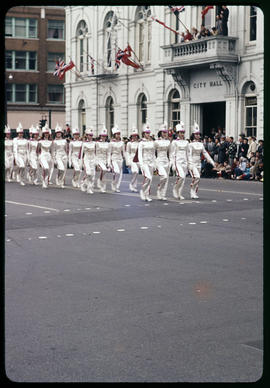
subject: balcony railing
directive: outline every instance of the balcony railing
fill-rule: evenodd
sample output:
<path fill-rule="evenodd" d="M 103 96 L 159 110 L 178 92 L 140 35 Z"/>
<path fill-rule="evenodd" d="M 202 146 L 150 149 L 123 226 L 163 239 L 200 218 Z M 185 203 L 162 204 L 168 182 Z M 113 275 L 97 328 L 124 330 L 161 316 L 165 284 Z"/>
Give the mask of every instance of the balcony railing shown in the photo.
<path fill-rule="evenodd" d="M 233 37 L 215 36 L 204 38 L 192 41 L 163 46 L 161 47 L 164 51 L 164 63 L 160 66 L 169 67 L 173 67 L 176 65 L 180 67 L 185 67 L 197 65 L 201 65 L 205 63 L 211 63 L 216 61 L 233 62 L 237 62 L 238 58 L 236 47 L 237 38 Z"/>

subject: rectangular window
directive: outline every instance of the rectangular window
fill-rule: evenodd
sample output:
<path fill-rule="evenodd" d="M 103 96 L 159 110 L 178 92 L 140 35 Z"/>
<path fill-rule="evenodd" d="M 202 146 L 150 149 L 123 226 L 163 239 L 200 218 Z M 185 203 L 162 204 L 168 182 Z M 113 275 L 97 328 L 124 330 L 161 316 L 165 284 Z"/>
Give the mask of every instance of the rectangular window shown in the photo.
<path fill-rule="evenodd" d="M 139 50 L 138 52 L 139 56 L 139 60 L 142 61 L 144 60 L 144 25 L 145 24 L 141 23 L 139 25 Z"/>
<path fill-rule="evenodd" d="M 80 72 L 83 72 L 84 65 L 83 61 L 84 63 L 84 56 L 83 43 L 83 39 L 80 39 Z M 108 50 L 109 52 L 109 47 Z"/>
<path fill-rule="evenodd" d="M 37 54 L 36 52 L 20 51 L 6 51 L 6 69 L 11 70 L 36 70 L 37 68 Z"/>
<path fill-rule="evenodd" d="M 63 40 L 64 38 L 64 21 L 62 20 L 48 20 L 48 38 L 51 39 Z"/>
<path fill-rule="evenodd" d="M 246 136 L 256 136 L 257 130 L 257 101 L 256 97 L 246 97 L 245 100 L 245 105 L 246 113 L 245 120 Z"/>
<path fill-rule="evenodd" d="M 249 40 L 251 41 L 255 41 L 256 39 L 257 20 L 257 8 L 255 6 L 251 6 L 250 9 L 250 35 Z"/>
<path fill-rule="evenodd" d="M 18 70 L 25 70 L 26 68 L 26 52 L 20 51 L 16 51 L 15 54 L 15 69 Z"/>
<path fill-rule="evenodd" d="M 9 83 L 6 87 L 6 94 L 7 102 L 14 103 L 36 103 L 37 101 L 37 85 L 35 84 L 13 84 Z"/>
<path fill-rule="evenodd" d="M 6 17 L 5 22 L 5 36 L 13 37 L 28 38 L 37 38 L 37 19 L 29 18 L 24 18 Z"/>
<path fill-rule="evenodd" d="M 64 102 L 64 89 L 63 85 L 48 85 L 48 103 L 57 104 L 63 104 Z"/>
<path fill-rule="evenodd" d="M 147 55 L 147 60 L 149 63 L 151 56 L 151 50 L 152 34 L 152 22 L 150 21 L 148 21 L 148 38 Z"/>
<path fill-rule="evenodd" d="M 47 71 L 52 72 L 54 72 L 57 60 L 59 60 L 59 58 L 64 59 L 65 55 L 64 53 L 48 53 L 47 62 Z"/>
<path fill-rule="evenodd" d="M 13 69 L 12 60 L 12 51 L 6 51 L 5 54 L 6 65 L 6 69 L 11 70 Z"/>

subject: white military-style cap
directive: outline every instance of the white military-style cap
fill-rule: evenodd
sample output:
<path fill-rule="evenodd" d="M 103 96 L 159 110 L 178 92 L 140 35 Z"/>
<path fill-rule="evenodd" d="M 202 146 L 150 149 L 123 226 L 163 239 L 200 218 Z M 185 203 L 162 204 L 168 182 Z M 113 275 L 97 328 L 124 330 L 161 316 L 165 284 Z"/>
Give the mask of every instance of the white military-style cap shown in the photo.
<path fill-rule="evenodd" d="M 176 125 L 176 132 L 185 132 L 184 124 L 183 121 L 180 121 L 180 123 Z"/>
<path fill-rule="evenodd" d="M 101 136 L 107 136 L 108 134 L 108 132 L 105 126 L 103 124 L 103 126 L 99 134 Z"/>
<path fill-rule="evenodd" d="M 50 133 L 50 130 L 47 123 L 46 123 L 44 127 L 42 127 L 42 134 L 46 133 Z"/>
<path fill-rule="evenodd" d="M 85 132 L 86 135 L 92 135 L 93 136 L 94 135 L 94 131 L 92 127 L 90 127 L 86 129 Z"/>
<path fill-rule="evenodd" d="M 136 125 L 133 125 L 131 131 L 131 135 L 130 133 L 131 136 L 136 135 L 138 136 L 139 135 L 138 130 L 135 126 Z"/>
<path fill-rule="evenodd" d="M 168 132 L 167 122 L 164 122 L 160 127 L 160 131 L 164 132 Z"/>
<path fill-rule="evenodd" d="M 33 123 L 29 129 L 29 133 L 33 133 L 33 131 L 35 127 L 33 125 Z"/>
<path fill-rule="evenodd" d="M 193 134 L 200 133 L 200 129 L 198 124 L 194 121 Z"/>
<path fill-rule="evenodd" d="M 61 126 L 57 123 L 55 129 L 55 133 L 59 132 L 63 133 L 63 130 Z"/>
<path fill-rule="evenodd" d="M 30 133 L 35 134 L 39 134 L 39 129 L 37 127 L 33 126 L 32 127 L 32 132 Z"/>
<path fill-rule="evenodd" d="M 17 133 L 22 133 L 23 132 L 23 128 L 21 122 L 20 122 L 16 130 Z"/>
<path fill-rule="evenodd" d="M 150 125 L 148 122 L 143 125 L 142 132 L 151 133 Z"/>
<path fill-rule="evenodd" d="M 9 133 L 10 135 L 11 132 L 10 127 L 7 125 L 5 125 L 5 129 L 4 133 L 8 134 Z"/>
<path fill-rule="evenodd" d="M 72 128 L 72 133 L 73 135 L 78 134 L 80 134 L 80 132 L 78 128 L 74 128 L 73 130 Z"/>
<path fill-rule="evenodd" d="M 115 135 L 117 133 L 121 133 L 121 132 L 117 125 L 115 125 L 112 129 L 112 134 Z"/>

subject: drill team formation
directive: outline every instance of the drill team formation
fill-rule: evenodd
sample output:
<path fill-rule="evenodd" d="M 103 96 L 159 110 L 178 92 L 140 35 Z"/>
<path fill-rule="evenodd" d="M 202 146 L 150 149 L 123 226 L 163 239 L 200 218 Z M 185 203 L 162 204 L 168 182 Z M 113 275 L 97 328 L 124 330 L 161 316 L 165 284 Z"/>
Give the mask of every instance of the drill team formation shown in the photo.
<path fill-rule="evenodd" d="M 138 130 L 133 126 L 129 140 L 126 144 L 121 137 L 121 131 L 116 124 L 112 129 L 112 139 L 108 141 L 108 131 L 104 125 L 100 132 L 98 140 L 94 140 L 94 130 L 90 127 L 85 130 L 85 140 L 81 139 L 79 130 L 75 128 L 72 132 L 72 139 L 68 142 L 63 136 L 63 129 L 57 124 L 55 128 L 55 138 L 52 140 L 51 131 L 47 124 L 43 127 L 40 136 L 38 126 L 29 128 L 30 139 L 25 139 L 23 128 L 20 122 L 16 130 L 18 136 L 12 139 L 10 127 L 5 126 L 5 176 L 7 182 L 15 181 L 23 186 L 27 183 L 35 185 L 39 185 L 39 176 L 38 171 L 40 170 L 42 188 L 47 189 L 52 182 L 53 172 L 56 168 L 55 184 L 61 188 L 65 188 L 65 179 L 68 166 L 73 169 L 72 186 L 78 188 L 89 194 L 93 194 L 96 189 L 101 193 L 105 193 L 107 188 L 106 176 L 107 172 L 112 172 L 111 188 L 113 192 L 120 192 L 123 170 L 123 162 L 130 169 L 131 175 L 129 186 L 130 192 L 138 192 L 142 201 L 153 201 L 150 195 L 153 176 L 156 170 L 159 177 L 159 182 L 156 194 L 158 200 L 167 200 L 167 190 L 171 168 L 177 177 L 173 187 L 173 197 L 180 200 L 184 199 L 183 192 L 186 176 L 190 173 L 192 180 L 190 186 L 190 198 L 197 199 L 201 172 L 201 158 L 204 157 L 214 168 L 216 164 L 205 149 L 201 139 L 200 128 L 195 121 L 190 141 L 185 138 L 185 124 L 181 121 L 176 126 L 177 139 L 169 140 L 167 124 L 165 123 L 160 127 L 157 139 L 153 140 L 153 132 L 148 122 L 143 126 L 142 136 L 140 140 Z M 144 179 L 138 190 L 138 177 L 140 170 Z"/>

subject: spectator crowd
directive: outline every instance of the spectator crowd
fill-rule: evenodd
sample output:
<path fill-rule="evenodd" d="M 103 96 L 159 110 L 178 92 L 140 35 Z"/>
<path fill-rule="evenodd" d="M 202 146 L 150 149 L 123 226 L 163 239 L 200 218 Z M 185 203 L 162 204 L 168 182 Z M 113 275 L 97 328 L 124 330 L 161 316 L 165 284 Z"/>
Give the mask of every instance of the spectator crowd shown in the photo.
<path fill-rule="evenodd" d="M 222 6 L 221 9 L 220 13 L 216 16 L 216 25 L 211 28 L 207 28 L 203 25 L 201 25 L 200 30 L 194 27 L 191 28 L 191 32 L 188 28 L 185 33 L 183 32 L 181 33 L 180 42 L 188 42 L 194 40 L 198 40 L 207 37 L 220 35 L 227 36 L 228 34 L 228 29 L 227 25 L 228 21 L 229 13 L 227 6 Z"/>

